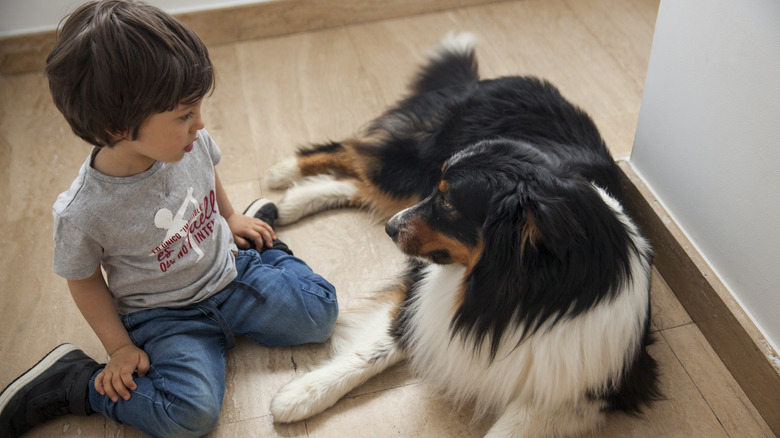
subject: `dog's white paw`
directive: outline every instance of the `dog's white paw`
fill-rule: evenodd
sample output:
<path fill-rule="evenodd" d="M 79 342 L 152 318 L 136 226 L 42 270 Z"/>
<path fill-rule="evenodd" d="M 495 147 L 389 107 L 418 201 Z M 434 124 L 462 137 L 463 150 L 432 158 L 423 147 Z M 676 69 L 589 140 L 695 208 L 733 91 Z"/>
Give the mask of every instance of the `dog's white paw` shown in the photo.
<path fill-rule="evenodd" d="M 349 181 L 340 181 L 329 175 L 317 175 L 319 176 L 308 177 L 302 182 L 293 186 L 277 204 L 279 215 L 276 224 L 285 225 L 293 223 L 306 216 L 329 209 L 343 207 L 349 205 L 352 197 L 357 191 L 357 187 Z"/>
<path fill-rule="evenodd" d="M 330 397 L 329 385 L 316 378 L 316 373 L 309 373 L 284 385 L 274 396 L 271 402 L 270 409 L 275 421 L 286 423 L 294 422 L 306 419 L 323 411 L 337 402 L 340 397 L 337 395 Z"/>
<path fill-rule="evenodd" d="M 270 188 L 278 190 L 287 188 L 293 185 L 297 181 L 302 179 L 303 177 L 297 164 L 297 159 L 293 158 L 290 158 L 275 165 L 269 169 L 266 176 L 266 180 Z"/>

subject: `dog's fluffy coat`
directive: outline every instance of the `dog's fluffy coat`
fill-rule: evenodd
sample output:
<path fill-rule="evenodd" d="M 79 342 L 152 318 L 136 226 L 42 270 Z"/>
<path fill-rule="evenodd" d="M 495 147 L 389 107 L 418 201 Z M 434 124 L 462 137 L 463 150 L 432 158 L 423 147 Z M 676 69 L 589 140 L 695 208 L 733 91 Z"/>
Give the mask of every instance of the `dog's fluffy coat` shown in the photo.
<path fill-rule="evenodd" d="M 360 205 L 389 220 L 385 231 L 410 258 L 408 270 L 396 284 L 378 293 L 369 308 L 344 312 L 332 340 L 333 354 L 329 362 L 282 387 L 270 405 L 276 421 L 298 421 L 325 410 L 356 386 L 406 357 L 414 371 L 457 403 L 473 403 L 476 415 L 499 414 L 488 436 L 568 436 L 597 428 L 607 410 L 621 410 L 634 414 L 658 396 L 656 363 L 646 351 L 649 339 L 651 249 L 622 208 L 618 171 L 590 117 L 564 99 L 553 85 L 533 77 L 512 77 L 479 81 L 471 35 L 450 35 L 430 53 L 429 60 L 410 87 L 411 95 L 373 122 L 361 138 L 312 146 L 271 170 L 268 181 L 275 188 L 291 187 L 280 204 L 280 223 L 288 223 L 326 208 Z"/>

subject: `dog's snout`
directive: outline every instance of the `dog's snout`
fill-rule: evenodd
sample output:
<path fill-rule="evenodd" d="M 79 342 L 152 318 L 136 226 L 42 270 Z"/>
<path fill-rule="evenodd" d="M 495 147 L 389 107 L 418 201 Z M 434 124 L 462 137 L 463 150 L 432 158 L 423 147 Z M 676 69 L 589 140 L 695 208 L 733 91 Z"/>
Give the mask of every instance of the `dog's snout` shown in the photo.
<path fill-rule="evenodd" d="M 396 216 L 395 216 L 389 220 L 385 226 L 385 230 L 389 237 L 394 241 L 395 241 L 399 231 L 399 227 L 398 223 L 399 223 Z"/>
<path fill-rule="evenodd" d="M 386 223 L 385 228 L 386 233 L 390 236 L 394 243 L 398 243 L 398 238 L 401 233 L 404 226 L 408 219 L 408 211 L 411 209 L 406 209 L 397 213 Z"/>

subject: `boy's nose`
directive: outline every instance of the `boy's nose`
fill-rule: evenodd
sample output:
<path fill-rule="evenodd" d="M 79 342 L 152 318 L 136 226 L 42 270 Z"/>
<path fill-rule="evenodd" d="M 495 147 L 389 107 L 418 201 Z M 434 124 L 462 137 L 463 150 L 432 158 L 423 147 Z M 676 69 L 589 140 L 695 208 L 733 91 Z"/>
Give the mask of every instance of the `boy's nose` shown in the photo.
<path fill-rule="evenodd" d="M 194 132 L 203 129 L 205 126 L 205 122 L 202 116 L 198 115 L 195 121 L 195 123 L 193 123 L 192 130 Z"/>

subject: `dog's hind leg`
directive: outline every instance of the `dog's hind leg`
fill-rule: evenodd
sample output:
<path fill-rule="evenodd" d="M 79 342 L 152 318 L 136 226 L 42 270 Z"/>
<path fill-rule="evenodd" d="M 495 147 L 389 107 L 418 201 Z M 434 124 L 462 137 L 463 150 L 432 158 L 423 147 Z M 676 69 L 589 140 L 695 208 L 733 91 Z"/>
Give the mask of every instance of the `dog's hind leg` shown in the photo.
<path fill-rule="evenodd" d="M 309 146 L 298 151 L 295 158 L 281 162 L 269 169 L 266 179 L 272 189 L 282 189 L 291 187 L 279 203 L 279 216 L 277 223 L 281 225 L 293 223 L 305 216 L 328 209 L 355 205 L 353 198 L 362 184 L 360 165 L 352 146 L 353 140 L 340 143 L 331 143 Z"/>
<path fill-rule="evenodd" d="M 280 162 L 269 169 L 265 179 L 271 189 L 286 189 L 306 177 L 318 175 L 342 175 L 354 177 L 359 177 L 362 173 L 359 167 L 361 163 L 356 156 L 353 145 L 359 141 L 356 140 L 346 140 L 342 142 L 335 142 L 313 145 L 298 150 L 296 157 Z"/>
<path fill-rule="evenodd" d="M 279 215 L 276 224 L 285 225 L 293 223 L 306 216 L 330 209 L 348 207 L 358 207 L 367 209 L 377 221 L 386 220 L 394 214 L 414 204 L 418 199 L 412 196 L 399 198 L 392 197 L 367 181 L 354 178 L 340 179 L 333 175 L 319 175 L 306 178 L 289 189 L 278 203 Z"/>
<path fill-rule="evenodd" d="M 270 188 L 278 190 L 286 189 L 291 186 L 297 181 L 303 179 L 303 176 L 298 165 L 297 158 L 289 158 L 274 165 L 267 171 L 266 180 Z"/>
<path fill-rule="evenodd" d="M 279 390 L 272 400 L 270 408 L 275 420 L 281 422 L 293 422 L 308 418 L 323 411 L 334 404 L 351 390 L 406 357 L 405 352 L 399 348 L 391 332 L 392 323 L 398 303 L 384 303 L 370 312 L 347 312 L 339 316 L 339 320 L 331 341 L 333 352 L 332 358 L 322 366 L 288 383 Z"/>
<path fill-rule="evenodd" d="M 419 197 L 412 194 L 403 196 L 393 194 L 391 190 L 381 189 L 370 175 L 376 175 L 381 164 L 378 151 L 382 142 L 382 138 L 364 138 L 311 146 L 298 152 L 296 158 L 282 162 L 270 169 L 267 178 L 270 188 L 284 188 L 291 186 L 283 198 L 278 204 L 279 212 L 278 224 L 283 225 L 293 223 L 305 216 L 329 209 L 345 207 L 360 207 L 368 209 L 379 220 L 386 219 L 401 210 L 417 202 Z"/>
<path fill-rule="evenodd" d="M 308 177 L 288 190 L 285 195 L 278 203 L 279 216 L 276 223 L 282 225 L 293 223 L 306 216 L 329 209 L 355 205 L 353 198 L 358 191 L 357 181 L 351 179 L 345 180 L 339 180 L 331 175 L 319 175 L 312 177 Z"/>

